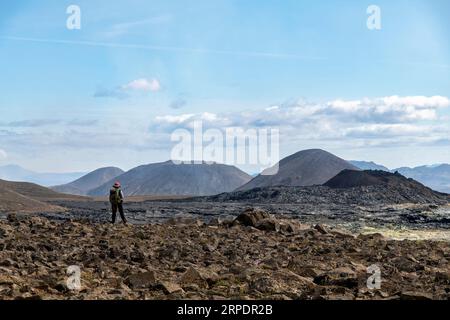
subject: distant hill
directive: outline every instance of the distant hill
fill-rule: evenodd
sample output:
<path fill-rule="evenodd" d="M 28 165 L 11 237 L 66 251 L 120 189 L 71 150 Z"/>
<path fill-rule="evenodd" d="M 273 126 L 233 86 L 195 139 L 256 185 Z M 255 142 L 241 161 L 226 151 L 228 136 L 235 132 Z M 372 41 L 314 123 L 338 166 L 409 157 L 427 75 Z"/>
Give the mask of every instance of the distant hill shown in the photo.
<path fill-rule="evenodd" d="M 88 195 L 90 191 L 97 188 L 107 182 L 115 178 L 124 173 L 122 169 L 114 167 L 107 167 L 98 169 L 70 183 L 63 185 L 52 187 L 51 189 L 58 192 L 67 194 L 80 195 Z"/>
<path fill-rule="evenodd" d="M 0 166 L 0 179 L 9 181 L 26 182 L 35 183 L 44 186 L 52 186 L 57 185 L 64 184 L 77 179 L 86 174 L 81 172 L 65 173 L 39 173 L 29 170 L 28 170 L 16 165 L 7 165 L 5 166 Z"/>
<path fill-rule="evenodd" d="M 347 161 L 349 162 L 356 167 L 362 170 L 380 170 L 390 172 L 390 170 L 386 167 L 382 165 L 377 164 L 374 162 L 362 161 L 350 160 L 352 161 Z"/>
<path fill-rule="evenodd" d="M 414 168 L 408 168 L 404 167 L 393 170 L 393 171 L 397 171 L 408 178 L 412 178 L 437 191 L 448 193 L 450 193 L 450 164 L 440 164 L 442 165 L 428 166 L 422 166 Z"/>
<path fill-rule="evenodd" d="M 60 194 L 44 187 L 35 184 L 22 182 L 13 182 L 0 180 L 0 212 L 5 213 L 9 213 L 22 212 L 26 213 L 43 212 L 61 212 L 65 210 L 64 208 L 47 203 L 50 201 L 65 200 L 78 200 L 82 199 L 81 197 L 71 196 Z"/>
<path fill-rule="evenodd" d="M 262 174 L 257 176 L 245 185 L 237 189 L 237 191 L 242 191 L 271 186 L 305 186 L 320 185 L 326 182 L 344 169 L 358 170 L 358 168 L 346 161 L 328 152 L 318 149 L 312 149 L 299 152 L 280 161 L 278 173 L 274 175 L 266 175 Z"/>
<path fill-rule="evenodd" d="M 175 164 L 171 161 L 166 162 L 146 165 L 135 168 L 125 173 L 95 189 L 88 193 L 91 196 L 103 196 L 107 194 L 115 180 L 119 180 L 122 184 L 124 193 L 129 196 L 146 195 L 174 195 L 179 196 L 186 195 L 193 196 L 212 195 L 224 192 L 229 192 L 250 181 L 251 176 L 233 166 L 229 166 L 220 164 Z"/>
<path fill-rule="evenodd" d="M 435 191 L 427 187 L 415 180 L 404 176 L 397 172 L 395 173 L 391 173 L 384 171 L 360 171 L 344 170 L 326 183 L 323 185 L 335 189 L 344 189 L 365 187 L 372 186 L 383 186 L 387 193 L 392 192 L 396 192 L 405 197 L 409 197 L 412 199 L 420 197 L 429 199 L 432 201 L 437 198 L 443 198 L 448 199 L 448 195 Z"/>

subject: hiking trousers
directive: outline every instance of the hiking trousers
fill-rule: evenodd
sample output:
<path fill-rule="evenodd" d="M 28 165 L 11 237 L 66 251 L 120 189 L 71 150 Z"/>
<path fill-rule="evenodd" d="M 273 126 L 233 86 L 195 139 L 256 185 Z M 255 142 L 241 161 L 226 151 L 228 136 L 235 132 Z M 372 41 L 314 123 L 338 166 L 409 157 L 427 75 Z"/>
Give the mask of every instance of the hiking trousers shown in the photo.
<path fill-rule="evenodd" d="M 127 221 L 124 214 L 123 204 L 121 203 L 117 203 L 119 204 L 112 203 L 112 223 L 114 224 L 116 220 L 117 211 L 119 211 L 121 219 L 122 219 L 123 223 L 127 223 Z"/>

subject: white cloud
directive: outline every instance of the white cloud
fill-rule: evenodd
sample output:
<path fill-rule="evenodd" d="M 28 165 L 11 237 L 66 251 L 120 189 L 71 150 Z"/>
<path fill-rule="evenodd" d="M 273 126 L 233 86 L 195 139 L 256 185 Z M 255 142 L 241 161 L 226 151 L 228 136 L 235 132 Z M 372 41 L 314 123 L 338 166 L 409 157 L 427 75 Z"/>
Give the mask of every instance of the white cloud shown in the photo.
<path fill-rule="evenodd" d="M 389 96 L 391 97 L 386 97 L 382 99 L 385 105 L 391 107 L 397 107 L 408 106 L 416 108 L 422 108 L 426 109 L 430 108 L 434 109 L 439 108 L 445 108 L 450 106 L 450 99 L 446 97 L 438 96 L 427 97 L 425 96 L 409 96 L 405 97 L 393 96 Z"/>
<path fill-rule="evenodd" d="M 339 100 L 335 100 L 328 103 L 329 108 L 344 112 L 356 112 L 361 110 L 362 108 L 362 101 L 358 100 L 350 101 Z"/>
<path fill-rule="evenodd" d="M 410 96 L 406 97 L 392 96 L 379 98 L 371 99 L 367 98 L 360 100 L 336 100 L 327 103 L 326 107 L 321 110 L 324 112 L 332 112 L 347 117 L 354 117 L 369 122 L 374 121 L 397 122 L 404 122 L 424 120 L 433 120 L 437 119 L 437 109 L 448 108 L 450 105 L 450 99 L 446 97 L 438 96 L 427 97 L 423 96 Z"/>
<path fill-rule="evenodd" d="M 212 122 L 219 120 L 219 118 L 217 114 L 206 112 L 205 112 L 200 116 L 201 120 Z"/>
<path fill-rule="evenodd" d="M 118 86 L 112 89 L 105 88 L 101 87 L 97 88 L 96 92 L 94 93 L 94 97 L 99 98 L 113 98 L 121 100 L 129 98 L 132 96 L 132 92 L 156 92 L 161 91 L 162 87 L 160 81 L 154 78 L 153 79 L 141 78 L 132 81 L 124 85 Z"/>
<path fill-rule="evenodd" d="M 157 116 L 155 119 L 157 123 L 164 124 L 181 124 L 185 123 L 189 120 L 193 120 L 191 119 L 196 115 L 194 114 L 181 114 L 183 115 L 178 115 L 172 116 L 174 115 Z"/>
<path fill-rule="evenodd" d="M 145 78 L 140 79 L 134 80 L 127 84 L 121 87 L 123 88 L 121 89 L 128 90 L 142 91 L 149 92 L 156 92 L 161 90 L 161 86 L 160 82 L 156 79 L 153 79 L 149 80 Z"/>
<path fill-rule="evenodd" d="M 276 111 L 280 109 L 280 107 L 278 106 L 272 106 L 268 107 L 264 110 L 269 111 Z"/>

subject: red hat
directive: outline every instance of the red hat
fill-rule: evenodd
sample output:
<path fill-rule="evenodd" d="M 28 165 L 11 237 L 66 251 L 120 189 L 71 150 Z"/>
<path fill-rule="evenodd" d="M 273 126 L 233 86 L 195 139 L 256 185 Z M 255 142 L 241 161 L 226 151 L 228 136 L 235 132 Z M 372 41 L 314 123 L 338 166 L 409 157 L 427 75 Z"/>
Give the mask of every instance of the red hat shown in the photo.
<path fill-rule="evenodd" d="M 122 184 L 118 181 L 116 181 L 114 185 L 114 187 L 115 187 L 119 188 L 121 185 Z"/>

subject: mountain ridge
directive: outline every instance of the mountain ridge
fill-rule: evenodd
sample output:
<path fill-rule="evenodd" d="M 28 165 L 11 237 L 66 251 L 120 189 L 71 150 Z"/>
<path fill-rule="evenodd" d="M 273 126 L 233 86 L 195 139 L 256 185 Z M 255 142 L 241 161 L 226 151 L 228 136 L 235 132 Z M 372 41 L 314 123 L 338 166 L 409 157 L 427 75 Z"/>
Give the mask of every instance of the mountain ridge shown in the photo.
<path fill-rule="evenodd" d="M 100 168 L 93 171 L 74 181 L 67 184 L 51 187 L 52 190 L 62 193 L 78 195 L 88 195 L 90 191 L 115 178 L 124 173 L 122 169 L 115 167 L 103 167 L 105 168 Z"/>
<path fill-rule="evenodd" d="M 236 167 L 215 163 L 211 164 L 203 163 L 187 163 L 177 164 L 173 161 L 169 161 L 139 166 L 107 182 L 87 194 L 90 196 L 103 196 L 107 194 L 115 179 L 121 182 L 125 194 L 129 196 L 146 195 L 154 195 L 195 196 L 211 195 L 219 193 L 231 191 L 244 184 L 252 178 L 249 175 Z"/>
<path fill-rule="evenodd" d="M 277 164 L 278 168 L 278 172 L 274 175 L 268 175 L 260 174 L 245 185 L 235 190 L 238 191 L 244 191 L 259 187 L 278 186 L 302 186 L 321 185 L 340 172 L 345 169 L 359 170 L 358 168 L 346 161 L 326 151 L 319 149 L 310 149 L 298 152 L 283 159 Z"/>

